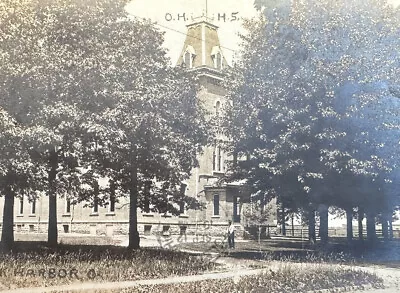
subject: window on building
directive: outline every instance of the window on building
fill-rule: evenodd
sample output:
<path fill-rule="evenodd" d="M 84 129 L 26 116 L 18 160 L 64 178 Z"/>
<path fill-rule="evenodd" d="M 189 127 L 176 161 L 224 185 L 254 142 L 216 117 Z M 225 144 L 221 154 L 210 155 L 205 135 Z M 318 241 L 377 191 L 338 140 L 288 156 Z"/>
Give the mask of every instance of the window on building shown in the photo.
<path fill-rule="evenodd" d="M 97 213 L 98 213 L 99 204 L 98 202 L 98 198 L 99 197 L 95 196 L 93 202 L 93 208 L 92 212 L 96 214 Z"/>
<path fill-rule="evenodd" d="M 222 56 L 220 52 L 216 53 L 214 60 L 214 64 L 215 68 L 219 69 L 220 71 L 222 68 Z"/>
<path fill-rule="evenodd" d="M 180 194 L 182 198 L 184 198 L 187 186 L 187 184 L 182 183 L 180 187 Z M 185 202 L 182 200 L 179 204 L 179 210 L 180 214 L 184 214 L 185 212 Z"/>
<path fill-rule="evenodd" d="M 213 170 L 216 170 L 216 146 L 213 150 Z"/>
<path fill-rule="evenodd" d="M 144 235 L 150 235 L 151 233 L 151 231 L 152 225 L 144 225 Z"/>
<path fill-rule="evenodd" d="M 19 213 L 21 216 L 24 212 L 24 200 L 23 196 L 22 196 L 19 201 Z"/>
<path fill-rule="evenodd" d="M 150 202 L 148 198 L 146 197 L 143 201 L 143 212 L 146 213 L 150 213 Z"/>
<path fill-rule="evenodd" d="M 32 215 L 36 214 L 36 199 L 33 199 L 31 203 L 31 213 Z"/>
<path fill-rule="evenodd" d="M 187 68 L 191 68 L 192 66 L 192 57 L 190 52 L 188 51 L 186 51 L 184 55 L 184 62 Z"/>
<path fill-rule="evenodd" d="M 145 182 L 144 191 L 144 195 L 143 193 L 144 198 L 143 199 L 143 212 L 148 213 L 150 213 L 150 197 L 152 185 L 152 181 L 149 180 Z"/>
<path fill-rule="evenodd" d="M 219 215 L 219 194 L 214 194 L 213 203 L 214 208 L 213 211 L 214 211 L 214 215 Z"/>
<path fill-rule="evenodd" d="M 183 62 L 187 69 L 188 68 L 192 68 L 193 66 L 193 62 L 196 55 L 194 48 L 192 46 L 188 45 L 183 55 Z"/>
<path fill-rule="evenodd" d="M 221 171 L 222 166 L 221 151 L 221 147 L 218 146 L 217 148 L 218 152 L 217 157 L 218 162 L 217 166 L 217 170 L 220 171 Z"/>
<path fill-rule="evenodd" d="M 169 225 L 165 225 L 161 228 L 163 228 L 162 231 L 162 235 L 166 235 L 164 236 L 168 235 L 169 236 L 170 231 L 170 227 Z"/>
<path fill-rule="evenodd" d="M 179 208 L 179 212 L 180 214 L 184 214 L 185 212 L 185 202 L 181 201 L 183 202 L 180 202 Z"/>
<path fill-rule="evenodd" d="M 115 202 L 116 202 L 115 198 L 115 194 L 111 194 L 110 196 L 109 203 L 109 212 L 113 213 L 114 211 L 115 213 Z"/>
<path fill-rule="evenodd" d="M 114 181 L 111 181 L 110 184 L 110 189 L 109 206 L 109 211 L 110 213 L 114 213 L 115 212 L 115 208 L 116 198 L 115 191 L 116 189 Z"/>
<path fill-rule="evenodd" d="M 214 148 L 213 153 L 213 171 L 219 172 L 223 172 L 223 152 L 222 148 L 218 145 Z"/>
<path fill-rule="evenodd" d="M 187 227 L 188 226 L 183 225 L 181 226 L 180 227 L 180 235 L 182 236 L 186 235 Z"/>
<path fill-rule="evenodd" d="M 70 212 L 71 214 L 71 200 L 68 198 L 66 198 L 65 211 L 65 213 L 69 214 Z"/>

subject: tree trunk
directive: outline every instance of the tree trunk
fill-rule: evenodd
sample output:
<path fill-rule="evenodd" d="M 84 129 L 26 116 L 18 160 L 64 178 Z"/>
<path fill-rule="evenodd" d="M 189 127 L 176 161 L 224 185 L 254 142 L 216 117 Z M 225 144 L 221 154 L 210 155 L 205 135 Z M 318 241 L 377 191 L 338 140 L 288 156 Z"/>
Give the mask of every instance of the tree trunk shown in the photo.
<path fill-rule="evenodd" d="M 14 195 L 10 187 L 7 187 L 5 193 L 4 197 L 3 218 L 3 225 L 2 229 L 1 242 L 3 243 L 5 250 L 9 250 L 13 247 L 14 243 Z"/>
<path fill-rule="evenodd" d="M 350 208 L 346 210 L 346 214 L 347 226 L 346 224 L 347 232 L 347 240 L 349 243 L 352 242 L 353 238 L 353 226 L 352 222 L 353 218 L 353 210 L 354 209 Z"/>
<path fill-rule="evenodd" d="M 388 212 L 383 212 L 382 215 L 382 235 L 385 241 L 388 241 L 389 239 L 389 233 L 388 216 Z"/>
<path fill-rule="evenodd" d="M 376 240 L 376 238 L 375 215 L 371 212 L 367 212 L 367 237 L 368 241 L 372 242 Z"/>
<path fill-rule="evenodd" d="M 48 245 L 53 246 L 57 246 L 58 242 L 57 214 L 57 197 L 55 183 L 57 173 L 58 159 L 58 153 L 53 149 L 50 153 L 49 161 L 50 165 L 50 169 L 48 172 L 48 192 L 49 204 L 48 227 Z"/>
<path fill-rule="evenodd" d="M 393 239 L 393 226 L 392 219 L 392 215 L 390 215 L 389 218 L 389 224 L 388 222 L 389 226 L 389 239 Z"/>
<path fill-rule="evenodd" d="M 320 205 L 318 210 L 319 210 L 320 223 L 319 232 L 319 233 L 321 240 L 322 243 L 325 244 L 327 243 L 329 239 L 328 232 L 328 206 L 324 205 Z"/>
<path fill-rule="evenodd" d="M 294 214 L 292 214 L 291 217 L 291 224 L 292 236 L 293 238 L 295 234 L 294 233 Z"/>
<path fill-rule="evenodd" d="M 286 236 L 286 225 L 285 221 L 286 215 L 285 217 L 285 212 L 283 204 L 282 203 L 281 212 L 281 219 L 282 235 L 285 236 Z"/>
<path fill-rule="evenodd" d="M 315 243 L 316 241 L 315 224 L 315 210 L 313 209 L 309 211 L 308 220 L 308 232 L 309 240 L 311 243 Z"/>
<path fill-rule="evenodd" d="M 364 214 L 364 210 L 362 208 L 358 207 L 358 228 L 359 240 L 362 241 L 364 240 L 363 233 L 363 224 Z"/>
<path fill-rule="evenodd" d="M 132 163 L 131 178 L 130 198 L 129 221 L 129 240 L 128 249 L 138 249 L 140 246 L 140 239 L 138 231 L 137 209 L 138 189 L 138 180 L 136 160 Z"/>

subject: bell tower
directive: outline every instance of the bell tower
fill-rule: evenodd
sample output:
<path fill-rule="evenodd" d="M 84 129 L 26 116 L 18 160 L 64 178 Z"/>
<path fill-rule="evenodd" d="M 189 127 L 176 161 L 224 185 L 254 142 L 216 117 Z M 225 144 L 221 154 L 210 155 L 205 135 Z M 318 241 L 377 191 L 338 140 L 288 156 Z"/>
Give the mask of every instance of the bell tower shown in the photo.
<path fill-rule="evenodd" d="M 218 27 L 212 23 L 212 19 L 205 15 L 193 19 L 193 22 L 187 26 L 187 33 L 182 50 L 177 62 L 177 66 L 182 66 L 195 71 L 201 76 L 205 75 L 212 78 L 221 79 L 223 69 L 228 67 L 228 66 L 221 47 L 218 35 Z"/>
<path fill-rule="evenodd" d="M 226 60 L 221 46 L 218 34 L 218 26 L 214 25 L 212 19 L 207 16 L 207 7 L 206 13 L 199 17 L 193 19 L 193 22 L 187 25 L 187 32 L 185 41 L 176 65 L 183 67 L 197 75 L 200 88 L 197 96 L 209 113 L 209 118 L 215 120 L 216 134 L 214 145 L 203 148 L 203 153 L 198 156 L 199 166 L 193 170 L 191 176 L 186 183 L 187 188 L 185 193 L 189 196 L 194 196 L 206 205 L 206 209 L 194 213 L 196 221 L 212 221 L 213 224 L 224 230 L 229 220 L 240 222 L 240 201 L 238 199 L 238 189 L 227 184 L 219 185 L 219 180 L 225 175 L 228 156 L 224 149 L 224 142 L 226 139 L 221 132 L 218 131 L 219 123 L 224 113 L 223 109 L 227 102 L 225 95 L 225 90 L 222 84 L 225 74 L 224 72 L 229 66 Z"/>

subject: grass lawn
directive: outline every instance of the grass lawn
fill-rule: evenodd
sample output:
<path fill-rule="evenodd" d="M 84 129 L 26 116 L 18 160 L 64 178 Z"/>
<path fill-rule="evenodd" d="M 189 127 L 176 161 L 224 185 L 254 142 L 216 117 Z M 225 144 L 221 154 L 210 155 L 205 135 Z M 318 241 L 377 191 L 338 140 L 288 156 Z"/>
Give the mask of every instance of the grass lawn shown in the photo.
<path fill-rule="evenodd" d="M 17 242 L 13 252 L 0 254 L 0 291 L 11 288 L 28 287 L 49 286 L 82 282 L 120 281 L 167 277 L 177 275 L 190 275 L 213 269 L 215 265 L 206 257 L 195 256 L 180 252 L 157 249 L 142 249 L 135 251 L 128 251 L 125 247 L 84 245 L 61 245 L 55 249 L 47 247 L 43 242 Z"/>
<path fill-rule="evenodd" d="M 242 278 L 238 280 L 231 279 L 214 281 L 206 281 L 191 283 L 148 287 L 139 289 L 126 289 L 120 292 L 172 292 L 177 293 L 192 292 L 258 292 L 279 293 L 277 292 L 294 293 L 305 292 L 313 290 L 327 289 L 348 286 L 361 286 L 369 284 L 379 287 L 383 287 L 383 281 L 375 276 L 358 271 L 354 271 L 343 269 L 333 269 L 331 270 L 319 270 L 304 272 L 297 272 L 289 270 L 283 270 L 276 272 L 271 271 L 268 273 L 256 276 L 250 276 Z"/>
<path fill-rule="evenodd" d="M 247 276 L 235 279 L 209 280 L 194 282 L 161 285 L 145 286 L 115 290 L 97 290 L 96 293 L 146 293 L 154 293 L 159 292 L 172 293 L 223 292 L 243 292 L 260 293 L 264 292 L 273 293 L 293 293 L 308 292 L 312 290 L 330 289 L 344 287 L 352 287 L 363 288 L 367 285 L 377 288 L 384 288 L 383 284 L 383 280 L 375 275 L 339 266 L 323 267 L 314 264 L 308 265 L 302 270 L 295 269 L 289 265 L 283 265 L 279 270 L 275 271 L 270 270 L 263 274 L 252 276 Z"/>
<path fill-rule="evenodd" d="M 199 281 L 189 283 L 157 285 L 111 291 L 97 291 L 104 292 L 210 292 L 303 292 L 311 290 L 347 286 L 362 286 L 368 284 L 378 287 L 383 287 L 383 280 L 374 275 L 352 269 L 348 266 L 339 266 L 335 264 L 371 263 L 362 258 L 365 251 L 372 251 L 381 256 L 385 250 L 389 252 L 400 243 L 394 242 L 389 245 L 378 244 L 371 247 L 355 245 L 350 247 L 340 242 L 333 242 L 327 246 L 312 245 L 296 240 L 273 239 L 259 243 L 257 241 L 237 242 L 235 250 L 228 250 L 219 243 L 180 243 L 179 248 L 210 252 L 214 251 L 234 258 L 234 262 L 244 263 L 240 259 L 255 259 L 268 260 L 259 265 L 268 268 L 269 260 L 281 260 L 282 267 L 277 270 L 272 270 L 263 275 L 242 277 L 240 281 L 233 279 Z M 0 254 L 0 290 L 27 287 L 53 286 L 84 282 L 113 282 L 160 278 L 167 278 L 171 276 L 188 276 L 217 269 L 217 265 L 211 262 L 211 256 L 196 256 L 174 250 L 168 250 L 152 248 L 145 248 L 135 251 L 129 251 L 124 247 L 108 245 L 90 245 L 62 244 L 55 248 L 47 247 L 45 242 L 36 241 L 32 242 L 17 242 L 12 252 Z M 295 271 L 288 261 L 301 262 L 305 269 Z M 390 267 L 394 267 L 400 263 L 392 259 Z M 324 267 L 320 262 L 334 263 Z"/>
<path fill-rule="evenodd" d="M 355 241 L 349 246 L 345 238 L 331 238 L 327 245 L 315 244 L 311 245 L 305 240 L 303 241 L 298 238 L 275 238 L 270 240 L 254 241 L 236 242 L 234 250 L 227 249 L 227 244 L 220 241 L 210 242 L 192 242 L 180 243 L 174 248 L 179 249 L 195 250 L 206 252 L 218 252 L 222 254 L 237 258 L 286 261 L 303 262 L 319 262 L 342 263 L 362 265 L 363 264 L 377 264 L 392 267 L 400 267 L 400 239 L 387 242 L 379 241 L 372 243 Z"/>

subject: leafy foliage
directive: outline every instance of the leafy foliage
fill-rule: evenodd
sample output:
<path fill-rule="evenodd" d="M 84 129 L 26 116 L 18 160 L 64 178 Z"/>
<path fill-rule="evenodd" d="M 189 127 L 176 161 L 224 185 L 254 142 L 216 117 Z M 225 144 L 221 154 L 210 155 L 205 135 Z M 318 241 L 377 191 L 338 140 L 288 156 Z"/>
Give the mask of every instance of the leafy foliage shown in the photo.
<path fill-rule="evenodd" d="M 230 150 L 238 155 L 238 164 L 232 164 L 230 181 L 245 178 L 250 186 L 262 196 L 279 197 L 293 208 L 306 208 L 321 203 L 346 208 L 360 205 L 376 213 L 386 209 L 381 203 L 393 204 L 394 190 L 389 178 L 397 175 L 398 158 L 392 154 L 398 148 L 399 124 L 397 113 L 399 100 L 392 94 L 399 83 L 400 42 L 398 37 L 400 26 L 394 10 L 380 1 L 316 1 L 311 0 L 280 3 L 257 1 L 256 5 L 265 8 L 259 19 L 247 22 L 248 35 L 243 36 L 242 61 L 232 73 L 227 83 L 232 106 L 227 111 L 226 132 L 231 138 Z"/>

